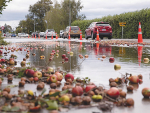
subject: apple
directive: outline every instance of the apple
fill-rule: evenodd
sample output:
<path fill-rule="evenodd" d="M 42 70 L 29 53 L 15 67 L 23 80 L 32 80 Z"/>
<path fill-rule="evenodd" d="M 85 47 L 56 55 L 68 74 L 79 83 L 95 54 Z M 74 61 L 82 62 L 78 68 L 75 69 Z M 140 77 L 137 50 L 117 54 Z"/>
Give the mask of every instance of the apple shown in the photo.
<path fill-rule="evenodd" d="M 27 91 L 28 95 L 33 96 L 34 94 L 35 93 L 31 90 L 29 90 Z"/>
<path fill-rule="evenodd" d="M 73 52 L 71 50 L 70 55 L 71 56 L 73 56 Z"/>
<path fill-rule="evenodd" d="M 120 93 L 118 88 L 114 87 L 112 87 L 107 91 L 107 95 L 112 98 L 116 98 L 119 97 Z"/>
<path fill-rule="evenodd" d="M 62 81 L 63 77 L 63 75 L 61 73 L 57 72 L 55 72 L 55 74 L 57 77 L 58 81 Z"/>
<path fill-rule="evenodd" d="M 63 54 L 62 57 L 62 59 L 65 59 L 66 55 L 67 54 Z"/>
<path fill-rule="evenodd" d="M 40 79 L 42 77 L 42 73 L 39 71 L 35 71 L 33 77 L 38 77 Z"/>
<path fill-rule="evenodd" d="M 67 95 L 63 95 L 60 100 L 63 102 L 69 102 L 70 101 L 70 97 Z"/>
<path fill-rule="evenodd" d="M 0 50 L 0 54 L 3 54 L 3 52 L 4 51 Z"/>
<path fill-rule="evenodd" d="M 131 75 L 130 82 L 134 84 L 135 84 L 139 83 L 139 77 L 135 75 L 133 75 L 132 77 Z"/>
<path fill-rule="evenodd" d="M 93 85 L 87 85 L 85 89 L 85 92 L 87 92 L 91 90 L 93 88 L 97 86 Z"/>
<path fill-rule="evenodd" d="M 5 59 L 1 59 L 1 62 L 4 63 L 5 63 Z"/>
<path fill-rule="evenodd" d="M 38 77 L 34 77 L 34 81 L 37 82 L 39 80 Z"/>
<path fill-rule="evenodd" d="M 122 67 L 118 64 L 115 64 L 114 67 L 115 70 L 120 70 L 121 68 Z"/>
<path fill-rule="evenodd" d="M 102 55 L 102 58 L 105 59 L 106 57 L 106 55 Z"/>
<path fill-rule="evenodd" d="M 144 63 L 149 63 L 149 58 L 144 58 Z"/>
<path fill-rule="evenodd" d="M 54 72 L 54 69 L 51 67 L 47 67 L 46 71 L 50 72 Z"/>
<path fill-rule="evenodd" d="M 25 72 L 25 74 L 29 77 L 33 77 L 34 73 L 34 70 L 30 69 L 26 69 Z"/>
<path fill-rule="evenodd" d="M 51 56 L 55 55 L 54 54 L 53 51 L 50 55 Z"/>
<path fill-rule="evenodd" d="M 72 94 L 75 96 L 81 96 L 83 93 L 83 88 L 80 86 L 74 86 L 76 87 L 72 88 Z"/>
<path fill-rule="evenodd" d="M 65 57 L 65 62 L 68 62 L 69 58 L 68 60 L 68 57 Z"/>
<path fill-rule="evenodd" d="M 56 75 L 54 74 L 49 77 L 49 81 L 52 83 L 56 83 L 58 79 Z"/>
<path fill-rule="evenodd" d="M 115 57 L 110 57 L 109 60 L 110 63 L 113 63 L 115 59 L 113 58 Z"/>
<path fill-rule="evenodd" d="M 85 54 L 85 58 L 88 58 L 90 56 L 86 55 Z"/>
<path fill-rule="evenodd" d="M 65 81 L 67 81 L 67 79 L 71 78 L 73 82 L 74 78 L 75 77 L 71 74 L 69 73 L 65 75 Z"/>
<path fill-rule="evenodd" d="M 26 65 L 26 61 L 22 61 L 21 64 L 21 66 L 25 66 Z"/>
<path fill-rule="evenodd" d="M 142 94 L 144 97 L 145 98 L 149 98 L 150 96 L 150 88 L 146 88 L 148 87 L 142 89 Z"/>
<path fill-rule="evenodd" d="M 55 51 L 58 53 L 59 53 L 59 50 Z"/>

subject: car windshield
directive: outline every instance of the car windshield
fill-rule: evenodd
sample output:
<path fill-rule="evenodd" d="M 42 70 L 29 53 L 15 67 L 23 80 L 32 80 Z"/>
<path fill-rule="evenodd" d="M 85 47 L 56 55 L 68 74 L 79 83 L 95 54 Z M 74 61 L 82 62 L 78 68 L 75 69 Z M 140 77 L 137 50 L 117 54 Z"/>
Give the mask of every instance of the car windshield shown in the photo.
<path fill-rule="evenodd" d="M 54 31 L 54 29 L 49 29 L 48 32 Z"/>
<path fill-rule="evenodd" d="M 102 23 L 97 23 L 96 26 L 111 26 L 107 23 L 108 24 Z"/>
<path fill-rule="evenodd" d="M 79 27 L 71 27 L 71 30 L 79 30 Z"/>

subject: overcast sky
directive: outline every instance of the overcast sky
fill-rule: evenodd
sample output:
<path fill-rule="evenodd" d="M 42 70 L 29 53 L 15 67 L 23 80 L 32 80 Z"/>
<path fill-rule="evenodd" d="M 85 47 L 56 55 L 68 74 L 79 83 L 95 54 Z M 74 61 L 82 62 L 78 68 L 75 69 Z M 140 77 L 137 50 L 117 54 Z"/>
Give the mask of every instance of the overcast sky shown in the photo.
<path fill-rule="evenodd" d="M 80 13 L 83 14 L 85 14 L 88 20 L 89 19 L 100 18 L 104 16 L 111 15 L 119 14 L 127 12 L 135 11 L 147 8 L 150 8 L 150 0 L 81 0 L 81 2 L 84 7 L 81 11 Z M 8 5 L 4 11 L 3 11 L 1 16 L 0 14 L 0 26 L 2 26 L 6 23 L 8 25 L 12 26 L 12 28 L 14 28 L 19 25 L 18 24 L 20 20 L 25 20 L 25 14 L 26 16 L 29 12 L 28 13 L 29 6 L 35 4 L 35 3 L 40 0 L 12 0 Z M 63 1 L 61 0 L 57 0 L 58 2 Z M 56 0 L 52 0 L 53 2 Z"/>

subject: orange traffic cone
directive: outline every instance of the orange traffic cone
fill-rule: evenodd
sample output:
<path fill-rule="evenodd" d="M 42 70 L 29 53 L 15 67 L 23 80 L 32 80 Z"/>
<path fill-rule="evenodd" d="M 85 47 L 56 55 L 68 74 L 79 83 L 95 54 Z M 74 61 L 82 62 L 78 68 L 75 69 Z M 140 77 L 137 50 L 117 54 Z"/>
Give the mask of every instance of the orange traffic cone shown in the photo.
<path fill-rule="evenodd" d="M 34 38 L 34 35 L 32 35 L 32 38 Z"/>
<path fill-rule="evenodd" d="M 46 35 L 46 40 L 47 38 L 47 33 Z"/>
<path fill-rule="evenodd" d="M 36 38 L 36 33 L 35 35 L 35 40 Z"/>
<path fill-rule="evenodd" d="M 96 41 L 100 41 L 99 36 L 99 32 L 97 27 L 97 36 Z"/>
<path fill-rule="evenodd" d="M 53 35 L 52 33 L 51 39 L 53 39 Z"/>
<path fill-rule="evenodd" d="M 96 55 L 98 55 L 99 51 L 99 43 L 96 43 L 96 47 L 97 51 L 96 50 Z"/>
<path fill-rule="evenodd" d="M 28 37 L 29 39 L 29 34 Z"/>
<path fill-rule="evenodd" d="M 138 43 L 143 43 L 142 34 L 141 25 L 140 21 L 139 23 L 138 34 Z"/>
<path fill-rule="evenodd" d="M 70 40 L 70 30 L 69 33 L 68 39 Z"/>
<path fill-rule="evenodd" d="M 82 40 L 82 31 L 80 29 L 80 40 Z"/>
<path fill-rule="evenodd" d="M 142 53 L 143 46 L 138 46 L 138 57 L 139 67 L 141 63 Z"/>
<path fill-rule="evenodd" d="M 38 34 L 39 35 L 39 39 L 40 39 L 40 35 Z"/>

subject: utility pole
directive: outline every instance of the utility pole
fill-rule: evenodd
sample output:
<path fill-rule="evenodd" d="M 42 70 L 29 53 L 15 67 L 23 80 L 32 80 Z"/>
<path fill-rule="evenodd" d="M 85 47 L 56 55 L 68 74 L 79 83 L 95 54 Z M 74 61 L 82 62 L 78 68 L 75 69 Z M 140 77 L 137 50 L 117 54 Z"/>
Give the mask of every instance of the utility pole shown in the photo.
<path fill-rule="evenodd" d="M 34 33 L 35 31 L 35 13 L 34 15 Z"/>
<path fill-rule="evenodd" d="M 71 0 L 69 0 L 69 26 L 71 26 Z"/>

